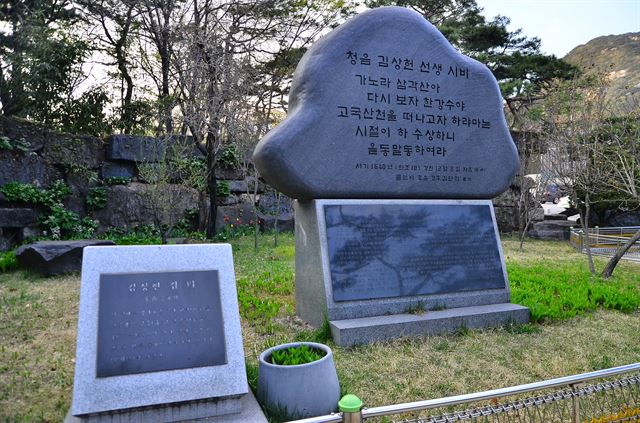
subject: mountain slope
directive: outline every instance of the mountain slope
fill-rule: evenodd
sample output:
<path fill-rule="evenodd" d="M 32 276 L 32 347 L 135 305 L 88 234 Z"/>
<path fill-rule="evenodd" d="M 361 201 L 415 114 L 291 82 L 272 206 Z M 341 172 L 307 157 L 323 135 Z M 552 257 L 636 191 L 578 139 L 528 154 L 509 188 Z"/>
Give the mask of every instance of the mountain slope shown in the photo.
<path fill-rule="evenodd" d="M 607 99 L 619 102 L 635 102 L 636 108 L 640 102 L 640 32 L 617 35 L 612 35 L 599 37 L 575 48 L 564 57 L 566 62 L 579 66 L 587 73 L 604 72 L 610 79 L 611 83 L 607 95 Z"/>

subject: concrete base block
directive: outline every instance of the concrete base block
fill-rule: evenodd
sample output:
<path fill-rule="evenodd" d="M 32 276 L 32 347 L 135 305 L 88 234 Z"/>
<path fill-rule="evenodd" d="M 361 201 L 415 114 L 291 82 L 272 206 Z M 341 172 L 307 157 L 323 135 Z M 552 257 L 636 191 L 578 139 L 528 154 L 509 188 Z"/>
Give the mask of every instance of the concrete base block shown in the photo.
<path fill-rule="evenodd" d="M 145 411 L 105 414 L 86 417 L 79 417 L 71 415 L 70 410 L 63 423 L 87 423 L 95 421 L 114 423 L 119 422 L 139 422 L 143 421 L 156 422 L 196 422 L 229 423 L 268 423 L 267 419 L 261 409 L 253 393 L 250 391 L 247 395 L 243 395 L 241 399 L 232 401 L 234 409 L 238 406 L 235 413 L 194 419 L 187 417 L 188 413 L 178 413 L 177 409 L 186 407 L 190 408 L 202 406 L 197 404 L 189 405 L 183 405 L 176 407 L 169 406 L 163 407 L 151 407 Z"/>
<path fill-rule="evenodd" d="M 436 335 L 454 332 L 462 327 L 477 329 L 502 326 L 509 323 L 523 324 L 529 322 L 530 313 L 528 308 L 516 304 L 506 303 L 465 307 L 434 311 L 429 311 L 419 314 L 399 314 L 330 321 L 332 335 L 336 344 L 343 347 L 369 343 L 407 336 Z"/>

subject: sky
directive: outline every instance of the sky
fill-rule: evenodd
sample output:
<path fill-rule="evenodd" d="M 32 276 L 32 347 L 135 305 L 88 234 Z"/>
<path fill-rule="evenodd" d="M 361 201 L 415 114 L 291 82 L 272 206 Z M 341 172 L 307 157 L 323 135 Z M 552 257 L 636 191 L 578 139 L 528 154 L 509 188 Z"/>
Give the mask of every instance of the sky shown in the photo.
<path fill-rule="evenodd" d="M 523 34 L 531 37 L 536 36 L 542 40 L 542 52 L 562 57 L 574 48 L 589 41 L 594 38 L 605 35 L 620 34 L 631 32 L 640 32 L 640 0 L 477 0 L 477 4 L 485 9 L 483 13 L 486 17 L 492 18 L 497 15 L 507 16 L 512 20 L 508 29 L 512 31 L 522 27 Z"/>

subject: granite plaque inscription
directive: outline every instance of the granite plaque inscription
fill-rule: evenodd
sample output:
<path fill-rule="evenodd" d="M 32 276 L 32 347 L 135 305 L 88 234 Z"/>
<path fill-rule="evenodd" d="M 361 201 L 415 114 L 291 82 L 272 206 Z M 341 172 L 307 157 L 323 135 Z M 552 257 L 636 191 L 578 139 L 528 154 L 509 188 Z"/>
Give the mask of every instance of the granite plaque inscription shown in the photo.
<path fill-rule="evenodd" d="M 507 285 L 502 265 L 497 235 L 494 227 L 490 204 L 437 205 L 373 205 L 325 205 L 324 209 L 331 277 L 334 301 L 343 301 L 404 296 L 439 294 L 488 289 L 504 289 Z"/>
<path fill-rule="evenodd" d="M 486 66 L 457 52 L 439 32 L 420 15 L 406 8 L 376 8 L 361 14 L 336 29 L 313 45 L 300 62 L 296 70 L 290 94 L 291 105 L 287 118 L 260 141 L 254 153 L 254 162 L 268 183 L 293 198 L 491 198 L 507 188 L 518 168 L 518 156 L 504 118 L 502 99 L 496 80 Z"/>
<path fill-rule="evenodd" d="M 97 356 L 97 378 L 159 371 L 221 365 L 227 363 L 220 297 L 218 270 L 152 273 L 100 274 Z"/>

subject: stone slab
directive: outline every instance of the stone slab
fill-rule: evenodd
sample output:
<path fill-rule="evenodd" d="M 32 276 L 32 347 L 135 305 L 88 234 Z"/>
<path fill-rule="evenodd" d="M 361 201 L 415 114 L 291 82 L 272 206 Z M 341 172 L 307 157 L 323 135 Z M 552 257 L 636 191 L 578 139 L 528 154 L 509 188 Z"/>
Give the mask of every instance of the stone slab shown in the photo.
<path fill-rule="evenodd" d="M 19 228 L 36 225 L 38 216 L 35 210 L 28 208 L 0 208 L 0 227 L 11 228 Z"/>
<path fill-rule="evenodd" d="M 164 413 L 167 404 L 173 404 L 171 413 L 177 412 L 186 419 L 195 419 L 216 414 L 232 414 L 240 411 L 240 398 L 248 392 L 231 246 L 227 244 L 197 244 L 191 245 L 94 247 L 85 248 L 83 260 L 72 413 L 76 417 L 125 410 L 136 413 L 132 421 Z M 115 326 L 133 326 L 140 329 L 132 334 L 124 331 L 115 335 L 132 337 L 136 342 L 154 331 L 159 333 L 155 341 L 144 340 L 140 344 L 140 353 L 134 354 L 123 350 L 120 359 L 123 363 L 155 359 L 159 343 L 192 343 L 194 351 L 201 351 L 210 342 L 225 342 L 226 364 L 186 368 L 174 368 L 108 377 L 97 377 L 97 360 L 101 313 L 100 291 L 104 289 L 103 275 L 131 273 L 145 274 L 138 282 L 128 282 L 125 294 L 137 298 L 137 306 L 126 310 L 110 309 Z M 206 326 L 192 316 L 194 307 L 200 311 L 203 306 L 189 301 L 189 293 L 194 285 L 192 271 L 218 271 L 224 339 L 213 339 Z M 174 273 L 175 282 L 171 282 L 169 288 L 175 294 L 163 295 L 147 277 L 166 272 Z M 183 330 L 182 324 L 189 324 L 190 332 Z M 118 344 L 113 343 L 119 353 Z M 155 283 L 165 283 L 159 279 Z"/>
<path fill-rule="evenodd" d="M 559 240 L 569 240 L 570 228 L 578 225 L 574 222 L 570 220 L 544 220 L 539 222 L 535 222 L 528 232 L 528 236 L 536 239 Z"/>
<path fill-rule="evenodd" d="M 290 197 L 300 199 L 333 198 L 491 198 L 507 189 L 520 163 L 504 117 L 502 97 L 496 80 L 486 66 L 461 54 L 453 48 L 437 29 L 416 12 L 400 7 L 381 7 L 361 13 L 319 40 L 306 52 L 295 72 L 290 95 L 290 107 L 286 119 L 264 137 L 255 148 L 253 159 L 257 169 L 269 184 Z"/>
<path fill-rule="evenodd" d="M 165 146 L 161 139 L 145 136 L 123 135 L 110 135 L 107 140 L 108 143 L 106 156 L 108 160 L 124 160 L 136 162 L 146 162 L 151 163 L 161 161 L 165 153 Z"/>
<path fill-rule="evenodd" d="M 166 410 L 165 420 L 157 412 L 154 416 L 150 416 L 150 423 L 161 422 L 188 422 L 192 421 L 197 422 L 226 423 L 267 423 L 268 421 L 254 395 L 250 389 L 248 394 L 243 396 L 240 400 L 241 407 L 238 413 L 209 417 L 200 418 L 196 420 L 172 420 L 172 418 L 181 418 L 174 412 Z M 141 420 L 132 420 L 132 417 L 126 413 L 115 414 L 102 416 L 102 423 L 126 423 L 137 422 Z M 63 423 L 88 423 L 87 419 L 74 416 L 69 411 Z M 134 417 L 139 418 L 139 415 Z"/>
<path fill-rule="evenodd" d="M 299 317 L 315 326 L 320 326 L 326 316 L 330 321 L 402 313 L 418 304 L 427 309 L 454 308 L 509 302 L 510 296 L 508 283 L 501 247 L 490 200 L 315 200 L 296 202 L 295 256 L 296 260 L 296 306 Z M 390 210 L 410 210 L 417 207 L 431 208 L 440 206 L 450 208 L 451 216 L 461 216 L 456 207 L 467 210 L 471 206 L 486 207 L 489 213 L 483 219 L 491 219 L 490 231 L 485 231 L 484 249 L 491 250 L 493 255 L 489 258 L 486 251 L 476 251 L 476 263 L 469 265 L 469 290 L 464 286 L 466 278 L 463 264 L 456 262 L 449 271 L 450 278 L 459 277 L 456 282 L 457 290 L 423 291 L 408 291 L 401 295 L 375 298 L 375 288 L 368 287 L 365 291 L 371 293 L 371 297 L 344 300 L 334 297 L 334 280 L 331 269 L 335 263 L 330 256 L 330 242 L 327 238 L 327 221 L 325 217 L 325 206 L 355 206 L 364 217 L 371 209 L 383 215 L 386 207 Z M 436 239 L 430 238 L 424 228 L 415 229 L 410 225 L 404 226 L 401 217 L 395 227 L 399 232 L 396 240 L 385 247 L 393 248 L 388 258 L 383 253 L 374 259 L 375 263 L 386 263 L 387 267 L 362 265 L 359 269 L 349 269 L 348 274 L 354 274 L 359 278 L 354 283 L 368 285 L 367 277 L 375 281 L 375 285 L 393 284 L 398 274 L 411 273 L 402 269 L 402 260 L 398 258 L 396 267 L 391 263 L 397 250 L 425 256 L 441 254 L 440 248 L 454 238 L 446 239 L 447 230 L 440 228 Z M 427 269 L 427 274 L 414 276 L 414 286 L 428 286 L 432 274 L 445 280 L 447 271 L 437 276 L 438 272 Z M 487 265 L 491 268 L 494 279 L 475 284 L 471 279 L 473 275 L 483 271 Z M 460 221 L 459 225 L 451 225 L 448 230 L 453 237 L 470 232 L 473 228 Z M 457 246 L 448 244 L 446 250 L 450 252 L 459 248 L 469 254 L 469 260 L 474 260 L 472 251 L 465 250 L 467 238 L 456 239 Z M 388 269 L 394 269 L 387 276 L 380 277 Z M 351 249 L 358 254 L 358 245 Z M 387 223 L 395 219 L 390 216 Z"/>
<path fill-rule="evenodd" d="M 17 154 L 8 151 L 0 150 L 0 186 L 12 182 L 16 182 L 40 185 L 47 188 L 54 181 L 62 178 L 62 174 L 51 164 L 44 158 L 35 154 Z"/>
<path fill-rule="evenodd" d="M 449 309 L 412 314 L 408 313 L 334 321 L 330 321 L 330 326 L 335 343 L 342 347 L 347 347 L 402 337 L 436 335 L 452 333 L 462 328 L 477 329 L 502 326 L 510 323 L 523 324 L 529 322 L 529 309 L 519 305 L 508 303 Z"/>
<path fill-rule="evenodd" d="M 16 252 L 17 259 L 23 269 L 34 271 L 46 276 L 53 276 L 71 272 L 80 272 L 82 264 L 83 249 L 92 246 L 100 246 L 115 245 L 114 241 L 106 240 L 64 240 L 62 241 L 39 241 L 34 243 L 21 246 Z"/>
<path fill-rule="evenodd" d="M 133 179 L 136 175 L 136 169 L 134 164 L 126 162 L 121 162 L 105 161 L 102 165 L 101 171 L 103 180 L 104 179 L 116 177 Z"/>
<path fill-rule="evenodd" d="M 323 210 L 334 301 L 344 301 L 419 295 L 430 295 L 491 289 L 503 289 L 506 284 L 506 274 L 502 265 L 501 256 L 490 203 L 476 203 L 426 202 L 421 204 L 324 204 Z"/>

